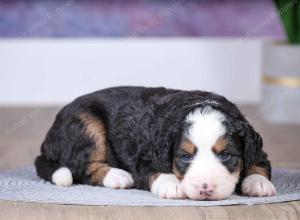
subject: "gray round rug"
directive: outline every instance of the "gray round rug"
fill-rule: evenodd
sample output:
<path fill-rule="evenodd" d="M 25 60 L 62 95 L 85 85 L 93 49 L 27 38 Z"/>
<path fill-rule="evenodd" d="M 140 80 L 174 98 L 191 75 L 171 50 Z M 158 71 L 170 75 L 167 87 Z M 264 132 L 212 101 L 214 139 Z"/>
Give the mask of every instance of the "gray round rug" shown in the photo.
<path fill-rule="evenodd" d="M 76 185 L 69 187 L 62 187 L 56 186 L 37 177 L 34 167 L 30 167 L 17 170 L 4 172 L 0 172 L 0 200 L 16 201 L 42 203 L 65 204 L 90 205 L 115 206 L 214 206 L 219 205 L 252 204 L 275 203 L 280 202 L 300 200 L 300 171 L 292 170 L 275 169 L 273 172 L 273 178 L 272 182 L 275 184 L 278 194 L 273 197 L 268 197 L 260 198 L 232 195 L 229 199 L 220 201 L 203 201 L 181 200 L 171 200 L 159 199 L 149 192 L 131 189 L 129 190 L 116 190 L 107 188 L 84 185 Z"/>

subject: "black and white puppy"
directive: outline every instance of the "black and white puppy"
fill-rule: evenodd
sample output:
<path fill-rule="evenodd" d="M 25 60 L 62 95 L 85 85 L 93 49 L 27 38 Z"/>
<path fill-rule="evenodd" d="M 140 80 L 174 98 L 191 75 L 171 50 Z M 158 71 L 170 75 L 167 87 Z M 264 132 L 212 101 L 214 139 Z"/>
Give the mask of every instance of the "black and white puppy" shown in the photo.
<path fill-rule="evenodd" d="M 35 163 L 38 176 L 59 186 L 69 186 L 74 183 L 95 185 L 113 188 L 133 188 L 148 190 L 162 198 L 175 199 L 188 198 L 196 200 L 218 200 L 227 198 L 236 190 L 248 196 L 271 196 L 277 193 L 271 181 L 271 166 L 266 154 L 262 149 L 262 140 L 260 136 L 247 121 L 235 105 L 223 97 L 209 92 L 172 90 L 163 88 L 125 87 L 116 87 L 95 92 L 78 98 L 63 108 L 58 114 L 41 147 L 41 155 L 36 158 Z"/>

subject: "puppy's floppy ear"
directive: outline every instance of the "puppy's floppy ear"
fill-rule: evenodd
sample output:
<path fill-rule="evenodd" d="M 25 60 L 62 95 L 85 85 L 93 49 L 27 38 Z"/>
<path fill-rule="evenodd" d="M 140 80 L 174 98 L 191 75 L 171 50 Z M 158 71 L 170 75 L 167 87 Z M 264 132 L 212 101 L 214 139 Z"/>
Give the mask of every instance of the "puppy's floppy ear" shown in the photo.
<path fill-rule="evenodd" d="M 174 153 L 179 146 L 181 142 L 185 125 L 180 124 L 173 121 L 171 126 L 170 126 L 166 128 L 162 128 L 160 133 L 159 133 L 153 146 L 152 147 L 152 159 L 154 163 L 154 167 L 156 171 L 161 172 L 168 173 L 172 172 L 173 158 Z"/>
<path fill-rule="evenodd" d="M 261 137 L 248 122 L 244 119 L 244 120 L 239 121 L 239 123 L 237 124 L 239 132 L 239 136 L 241 137 L 242 141 L 243 159 L 244 165 L 244 169 L 247 170 L 258 161 L 262 153 L 262 150 L 263 142 Z"/>
<path fill-rule="evenodd" d="M 169 140 L 168 136 L 169 135 L 165 133 L 161 133 L 159 136 L 159 141 L 156 142 L 153 147 L 152 158 L 154 163 L 153 165 L 156 171 L 162 172 L 166 172 L 166 173 L 170 172 L 171 168 L 173 154 L 172 156 L 172 146 Z"/>

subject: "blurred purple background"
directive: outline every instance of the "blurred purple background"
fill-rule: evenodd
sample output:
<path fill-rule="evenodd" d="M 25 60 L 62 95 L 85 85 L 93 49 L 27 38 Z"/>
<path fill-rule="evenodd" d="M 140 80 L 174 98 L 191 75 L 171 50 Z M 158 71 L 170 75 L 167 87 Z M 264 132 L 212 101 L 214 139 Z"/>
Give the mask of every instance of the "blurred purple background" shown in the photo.
<path fill-rule="evenodd" d="M 31 0 L 18 1 L 14 0 L 0 0 L 0 37 L 106 37 L 157 36 L 189 36 L 193 37 L 200 36 L 218 37 L 223 36 L 252 37 L 265 37 L 284 38 L 284 33 L 280 21 L 276 13 L 276 9 L 272 0 L 205 0 L 200 1 L 192 0 L 166 0 L 162 1 L 156 0 L 108 0 L 104 1 L 70 0 L 37 1 Z"/>

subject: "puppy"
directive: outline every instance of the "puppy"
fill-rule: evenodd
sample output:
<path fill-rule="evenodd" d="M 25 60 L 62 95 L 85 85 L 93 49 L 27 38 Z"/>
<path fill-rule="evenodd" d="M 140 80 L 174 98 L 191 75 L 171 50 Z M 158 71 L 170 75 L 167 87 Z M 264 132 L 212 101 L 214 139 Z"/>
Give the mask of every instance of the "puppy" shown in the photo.
<path fill-rule="evenodd" d="M 102 90 L 80 97 L 66 106 L 58 113 L 54 122 L 41 146 L 41 155 L 36 158 L 35 163 L 37 174 L 42 178 L 59 186 L 69 186 L 75 183 L 108 187 L 116 189 L 131 188 L 149 190 L 160 198 L 172 199 L 215 200 L 227 199 L 235 190 L 247 196 L 273 196 L 276 192 L 275 188 L 270 181 L 271 175 L 271 166 L 266 154 L 262 149 L 262 140 L 260 136 L 247 121 L 235 105 L 223 97 L 212 93 L 200 91 L 185 91 L 160 88 L 128 87 L 116 87 Z"/>

